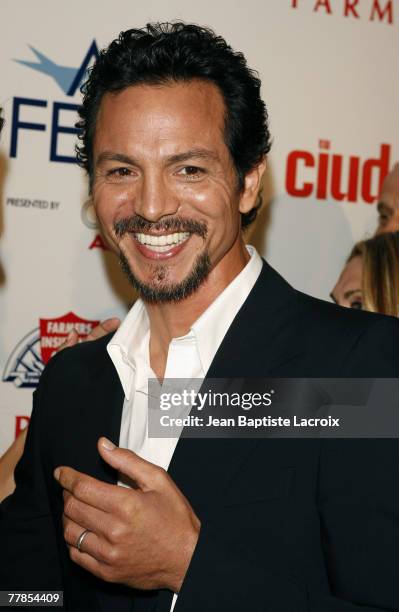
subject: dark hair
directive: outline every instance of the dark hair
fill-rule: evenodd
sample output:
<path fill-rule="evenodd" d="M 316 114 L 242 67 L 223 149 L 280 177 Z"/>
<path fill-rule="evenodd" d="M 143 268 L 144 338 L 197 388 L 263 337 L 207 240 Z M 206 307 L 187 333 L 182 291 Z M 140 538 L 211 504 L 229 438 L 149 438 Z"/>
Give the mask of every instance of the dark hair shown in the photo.
<path fill-rule="evenodd" d="M 81 143 L 76 147 L 78 164 L 86 169 L 92 182 L 92 148 L 97 114 L 103 95 L 108 92 L 115 92 L 136 84 L 162 84 L 172 81 L 186 81 L 196 78 L 212 81 L 222 93 L 226 107 L 225 128 L 225 141 L 233 160 L 237 174 L 239 189 L 243 187 L 245 175 L 270 151 L 270 139 L 267 110 L 260 96 L 260 80 L 255 72 L 248 67 L 244 55 L 233 50 L 222 37 L 216 35 L 211 29 L 181 22 L 168 23 L 151 23 L 140 29 L 132 29 L 122 32 L 99 56 L 82 87 L 83 103 L 79 111 L 80 120 L 77 124 Z M 255 219 L 259 207 L 242 216 L 242 227 L 246 226 Z"/>
<path fill-rule="evenodd" d="M 0 106 L 0 135 L 4 124 L 4 118 L 2 116 L 2 110 L 3 110 Z"/>

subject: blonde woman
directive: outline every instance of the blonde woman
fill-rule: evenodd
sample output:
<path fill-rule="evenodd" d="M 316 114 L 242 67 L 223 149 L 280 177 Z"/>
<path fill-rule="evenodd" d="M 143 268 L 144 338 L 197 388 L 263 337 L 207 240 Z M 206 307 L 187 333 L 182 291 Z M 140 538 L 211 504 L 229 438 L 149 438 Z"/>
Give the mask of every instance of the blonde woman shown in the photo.
<path fill-rule="evenodd" d="M 399 232 L 381 234 L 369 239 L 357 243 L 352 250 L 338 281 L 331 294 L 332 299 L 340 305 L 399 317 Z"/>

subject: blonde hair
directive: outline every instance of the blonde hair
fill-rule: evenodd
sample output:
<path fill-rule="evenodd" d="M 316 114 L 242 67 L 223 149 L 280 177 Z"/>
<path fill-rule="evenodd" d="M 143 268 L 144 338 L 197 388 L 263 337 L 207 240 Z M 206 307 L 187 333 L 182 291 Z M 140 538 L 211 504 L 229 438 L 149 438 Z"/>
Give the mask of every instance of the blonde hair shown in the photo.
<path fill-rule="evenodd" d="M 348 258 L 348 262 L 356 256 L 361 256 L 363 261 L 362 285 L 363 303 L 364 310 L 395 316 L 399 318 L 399 232 L 382 234 L 356 244 Z"/>

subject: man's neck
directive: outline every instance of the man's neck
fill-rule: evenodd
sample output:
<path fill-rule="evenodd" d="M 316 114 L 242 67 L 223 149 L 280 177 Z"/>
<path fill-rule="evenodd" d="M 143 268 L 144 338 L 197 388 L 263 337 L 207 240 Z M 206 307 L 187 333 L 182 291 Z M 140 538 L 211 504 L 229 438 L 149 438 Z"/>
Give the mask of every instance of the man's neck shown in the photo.
<path fill-rule="evenodd" d="M 172 339 L 186 335 L 193 324 L 244 268 L 250 258 L 243 242 L 242 247 L 238 244 L 237 253 L 228 254 L 213 268 L 207 278 L 193 294 L 178 302 L 172 302 L 152 304 L 146 304 L 147 311 L 150 323 L 150 362 L 153 370 L 161 380 L 165 370 L 169 345 Z"/>

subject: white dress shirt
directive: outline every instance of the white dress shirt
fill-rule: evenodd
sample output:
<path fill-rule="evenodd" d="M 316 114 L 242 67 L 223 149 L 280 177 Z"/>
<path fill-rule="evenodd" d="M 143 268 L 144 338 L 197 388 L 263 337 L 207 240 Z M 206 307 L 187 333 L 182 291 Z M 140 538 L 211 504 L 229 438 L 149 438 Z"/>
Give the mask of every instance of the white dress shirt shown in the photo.
<path fill-rule="evenodd" d="M 140 298 L 135 303 L 108 345 L 107 349 L 119 376 L 125 397 L 123 408 L 119 443 L 120 447 L 130 449 L 145 459 L 167 470 L 179 438 L 151 438 L 147 436 L 148 413 L 148 380 L 157 378 L 150 365 L 149 350 L 150 329 L 148 316 L 144 302 Z M 251 258 L 243 269 L 193 324 L 186 335 L 170 340 L 164 378 L 204 379 L 220 345 L 230 326 L 254 285 L 262 269 L 262 260 L 253 246 L 246 246 Z M 171 609 L 173 610 L 177 595 L 175 595 Z"/>

